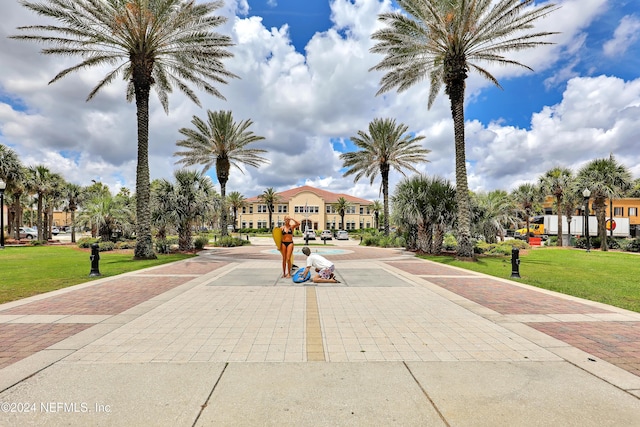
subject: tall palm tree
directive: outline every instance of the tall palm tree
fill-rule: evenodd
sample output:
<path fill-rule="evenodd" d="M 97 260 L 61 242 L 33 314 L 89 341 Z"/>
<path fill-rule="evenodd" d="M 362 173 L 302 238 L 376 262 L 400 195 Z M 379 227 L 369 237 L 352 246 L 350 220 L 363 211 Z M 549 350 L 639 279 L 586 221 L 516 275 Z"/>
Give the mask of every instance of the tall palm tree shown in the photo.
<path fill-rule="evenodd" d="M 245 164 L 256 168 L 269 161 L 258 155 L 266 152 L 266 150 L 248 147 L 249 144 L 265 139 L 257 135 L 247 129 L 254 123 L 249 119 L 237 123 L 233 121 L 232 111 L 223 111 L 213 112 L 209 110 L 207 122 L 196 116 L 191 121 L 195 128 L 182 128 L 178 131 L 187 138 L 177 141 L 177 145 L 187 150 L 174 153 L 174 156 L 184 157 L 176 162 L 187 166 L 203 165 L 203 174 L 215 165 L 217 178 L 220 185 L 222 202 L 226 203 L 226 185 L 232 165 L 242 172 L 240 165 Z M 223 205 L 221 231 L 222 235 L 227 235 L 227 212 Z"/>
<path fill-rule="evenodd" d="M 564 194 L 569 191 L 572 186 L 574 178 L 571 169 L 559 167 L 554 167 L 546 172 L 544 175 L 539 178 L 540 189 L 547 195 L 553 196 L 555 200 L 555 207 L 557 216 L 558 236 L 558 241 L 557 246 L 563 246 L 562 238 L 563 234 L 562 221 L 562 211 Z"/>
<path fill-rule="evenodd" d="M 518 62 L 505 58 L 502 54 L 508 51 L 517 51 L 548 43 L 538 40 L 553 33 L 545 32 L 529 33 L 533 22 L 556 9 L 556 5 L 548 4 L 538 7 L 530 7 L 535 0 L 397 0 L 398 5 L 407 13 L 391 12 L 379 15 L 379 19 L 386 25 L 371 36 L 378 43 L 371 48 L 371 52 L 385 55 L 384 59 L 370 70 L 385 71 L 378 94 L 382 94 L 394 88 L 401 92 L 426 79 L 430 80 L 430 93 L 427 105 L 430 109 L 443 84 L 449 98 L 454 126 L 456 178 L 458 209 L 458 256 L 464 259 L 473 259 L 473 247 L 470 234 L 470 205 L 467 180 L 464 125 L 464 109 L 465 81 L 471 68 L 499 87 L 497 79 L 478 63 L 495 63 L 501 65 L 515 65 L 530 68 Z"/>
<path fill-rule="evenodd" d="M 384 234 L 389 235 L 389 173 L 392 168 L 405 175 L 404 168 L 417 173 L 419 171 L 412 165 L 416 163 L 428 162 L 426 155 L 431 151 L 422 147 L 419 142 L 426 137 L 413 135 L 408 133 L 408 128 L 404 123 L 396 124 L 395 119 L 387 118 L 377 118 L 369 123 L 368 132 L 360 130 L 356 136 L 350 138 L 359 150 L 352 152 L 347 152 L 340 155 L 347 170 L 343 176 L 355 175 L 354 179 L 355 183 L 364 176 L 369 177 L 371 185 L 379 173 L 382 181 L 381 185 L 384 207 Z"/>
<path fill-rule="evenodd" d="M 234 230 L 238 230 L 237 218 L 238 214 L 238 210 L 245 206 L 245 197 L 239 192 L 235 191 L 230 193 L 227 197 L 227 203 L 233 213 L 233 224 Z"/>
<path fill-rule="evenodd" d="M 562 205 L 560 212 L 566 217 L 567 225 L 567 233 L 570 237 L 572 235 L 571 228 L 571 223 L 574 215 L 578 209 L 582 206 L 583 200 L 582 191 L 583 193 L 584 188 L 580 188 L 579 184 L 576 182 L 575 176 L 571 187 L 563 194 Z"/>
<path fill-rule="evenodd" d="M 233 55 L 224 48 L 232 46 L 231 38 L 211 31 L 227 19 L 211 14 L 223 5 L 223 1 L 200 2 L 179 0 L 21 0 L 21 4 L 36 13 L 58 21 L 59 25 L 36 25 L 17 28 L 28 32 L 12 38 L 42 42 L 51 46 L 44 49 L 42 53 L 67 56 L 80 56 L 81 62 L 58 73 L 50 82 L 54 82 L 72 72 L 95 67 L 114 66 L 89 94 L 87 100 L 92 99 L 99 91 L 120 76 L 128 83 L 126 100 L 136 102 L 138 154 L 136 177 L 137 216 L 135 259 L 152 259 L 156 257 L 153 250 L 150 225 L 150 188 L 148 159 L 149 141 L 149 92 L 154 88 L 164 109 L 168 112 L 168 96 L 175 86 L 195 103 L 200 106 L 200 101 L 188 83 L 218 98 L 225 99 L 209 81 L 226 84 L 226 78 L 238 77 L 224 69 L 221 60 Z"/>
<path fill-rule="evenodd" d="M 43 211 L 46 195 L 49 190 L 49 187 L 54 175 L 48 168 L 43 165 L 36 165 L 28 168 L 28 187 L 32 194 L 36 194 L 37 198 L 37 211 L 36 222 L 38 234 L 38 240 L 40 241 L 44 240 L 43 215 Z"/>
<path fill-rule="evenodd" d="M 74 243 L 76 242 L 75 214 L 78 208 L 79 203 L 81 199 L 82 191 L 82 187 L 76 184 L 71 183 L 67 183 L 67 184 L 64 190 L 64 196 L 67 201 L 67 205 L 68 209 L 71 213 L 71 242 Z"/>
<path fill-rule="evenodd" d="M 274 206 L 279 203 L 281 199 L 279 195 L 275 191 L 273 187 L 268 187 L 262 194 L 258 196 L 258 199 L 267 206 L 268 214 L 268 228 L 272 228 L 272 217 L 274 210 Z"/>
<path fill-rule="evenodd" d="M 371 206 L 371 208 L 374 214 L 375 220 L 375 229 L 378 230 L 379 228 L 379 215 L 380 211 L 383 211 L 384 207 L 382 203 L 378 200 L 375 200 Z"/>
<path fill-rule="evenodd" d="M 543 195 L 538 186 L 530 183 L 525 183 L 516 188 L 511 194 L 519 212 L 525 217 L 526 229 L 528 231 L 530 227 L 530 218 L 536 211 L 540 209 L 540 205 L 543 200 Z M 527 232 L 526 241 L 529 242 L 529 232 Z"/>
<path fill-rule="evenodd" d="M 6 192 L 12 196 L 12 210 L 15 212 L 13 218 L 9 218 L 7 223 L 8 227 L 8 234 L 11 234 L 11 225 L 13 222 L 14 228 L 14 237 L 17 241 L 19 237 L 20 215 L 20 200 L 21 196 L 24 191 L 25 177 L 25 170 L 17 154 L 10 148 L 0 143 L 0 177 L 6 184 Z M 1 233 L 5 230 L 0 230 Z"/>
<path fill-rule="evenodd" d="M 345 231 L 344 218 L 347 209 L 351 206 L 351 203 L 343 197 L 339 197 L 336 202 L 335 209 L 339 214 L 341 218 L 341 229 Z"/>
<path fill-rule="evenodd" d="M 606 158 L 593 160 L 580 169 L 577 176 L 577 181 L 582 188 L 588 188 L 591 192 L 591 196 L 596 214 L 598 225 L 598 235 L 601 241 L 601 250 L 608 251 L 606 228 L 606 201 L 612 199 L 621 197 L 631 188 L 632 178 L 628 168 L 616 161 L 612 154 L 608 159 Z"/>

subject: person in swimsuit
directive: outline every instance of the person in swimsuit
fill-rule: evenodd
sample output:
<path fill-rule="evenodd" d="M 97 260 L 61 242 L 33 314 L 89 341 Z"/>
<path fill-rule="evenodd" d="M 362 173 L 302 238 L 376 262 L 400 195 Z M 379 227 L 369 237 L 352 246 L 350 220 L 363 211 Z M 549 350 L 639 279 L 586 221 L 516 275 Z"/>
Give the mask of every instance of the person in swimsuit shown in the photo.
<path fill-rule="evenodd" d="M 292 266 L 290 261 L 294 250 L 293 235 L 294 230 L 300 226 L 299 222 L 289 216 L 285 216 L 284 223 L 281 228 L 282 232 L 282 240 L 281 247 L 283 275 L 284 278 L 290 278 L 291 274 Z"/>

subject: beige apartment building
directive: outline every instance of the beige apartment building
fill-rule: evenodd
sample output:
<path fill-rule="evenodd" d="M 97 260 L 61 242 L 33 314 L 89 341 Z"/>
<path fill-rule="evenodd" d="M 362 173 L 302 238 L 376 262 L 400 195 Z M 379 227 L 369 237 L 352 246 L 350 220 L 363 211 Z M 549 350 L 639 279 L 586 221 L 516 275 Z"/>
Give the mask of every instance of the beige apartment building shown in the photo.
<path fill-rule="evenodd" d="M 344 220 L 344 230 L 352 230 L 370 228 L 375 227 L 375 215 L 372 209 L 373 202 L 346 194 L 335 193 L 309 186 L 303 186 L 277 193 L 279 200 L 274 206 L 274 211 L 272 215 L 272 225 L 268 224 L 269 213 L 266 205 L 257 196 L 246 199 L 246 205 L 238 214 L 238 223 L 241 228 L 269 228 L 282 225 L 285 216 L 290 216 L 301 223 L 301 230 L 311 229 L 315 230 L 332 229 L 341 229 L 341 218 L 336 209 L 336 205 L 340 197 L 346 199 L 350 204 L 345 213 Z"/>

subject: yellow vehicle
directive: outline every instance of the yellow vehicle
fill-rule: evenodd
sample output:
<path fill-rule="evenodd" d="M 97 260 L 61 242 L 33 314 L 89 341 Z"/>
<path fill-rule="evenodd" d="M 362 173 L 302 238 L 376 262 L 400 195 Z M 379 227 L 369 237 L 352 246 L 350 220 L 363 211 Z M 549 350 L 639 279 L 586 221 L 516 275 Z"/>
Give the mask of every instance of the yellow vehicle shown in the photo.
<path fill-rule="evenodd" d="M 526 227 L 515 230 L 514 236 L 515 238 L 525 240 L 527 235 L 533 235 L 533 237 L 540 237 L 546 240 L 547 236 L 544 225 L 543 220 L 537 221 L 535 219 L 543 217 L 535 217 L 529 225 L 528 230 Z"/>

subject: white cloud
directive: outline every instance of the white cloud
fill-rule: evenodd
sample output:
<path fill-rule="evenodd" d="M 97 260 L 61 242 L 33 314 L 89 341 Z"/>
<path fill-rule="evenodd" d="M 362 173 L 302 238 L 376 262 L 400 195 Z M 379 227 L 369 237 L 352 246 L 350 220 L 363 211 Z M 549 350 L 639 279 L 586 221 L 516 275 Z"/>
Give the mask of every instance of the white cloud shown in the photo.
<path fill-rule="evenodd" d="M 268 150 L 269 164 L 256 169 L 249 167 L 243 173 L 233 170 L 226 191 L 240 191 L 246 198 L 261 194 L 268 186 L 280 190 L 306 184 L 370 199 L 380 199 L 378 178 L 371 186 L 366 178 L 354 184 L 352 177 L 342 177 L 341 146 L 331 141 L 348 139 L 376 117 L 392 117 L 425 137 L 424 146 L 430 150 L 430 162 L 418 168 L 425 173 L 440 175 L 454 182 L 453 129 L 447 97 L 442 92 L 431 109 L 427 110 L 428 84 L 418 85 L 401 94 L 393 92 L 375 97 L 381 74 L 367 71 L 382 58 L 369 53 L 372 42 L 369 36 L 378 26 L 377 15 L 391 6 L 389 0 L 337 0 L 331 3 L 333 29 L 315 34 L 302 55 L 292 47 L 287 26 L 266 29 L 259 17 L 245 17 L 250 7 L 246 0 L 226 2 L 222 12 L 230 19 L 220 31 L 234 38 L 233 58 L 224 62 L 229 70 L 242 77 L 218 86 L 226 101 L 199 94 L 203 107 L 199 108 L 177 92 L 170 97 L 170 113 L 166 116 L 154 94 L 151 98 L 149 163 L 152 178 L 169 178 L 176 167 L 174 154 L 181 127 L 190 127 L 193 115 L 204 117 L 207 110 L 231 110 L 236 120 L 253 119 L 252 131 L 267 138 L 258 145 Z M 25 164 L 44 164 L 73 182 L 84 185 L 97 178 L 116 191 L 121 185 L 134 189 L 137 148 L 135 105 L 126 102 L 124 84 L 118 81 L 87 103 L 85 98 L 105 70 L 94 70 L 70 75 L 50 86 L 46 83 L 69 62 L 39 54 L 39 46 L 0 37 L 0 97 L 0 142 L 14 147 Z M 614 77 L 580 78 L 570 64 L 556 74 L 555 86 L 571 78 L 561 102 L 532 113 L 532 129 L 528 131 L 495 123 L 467 123 L 467 150 L 469 182 L 471 189 L 511 188 L 515 182 L 532 181 L 557 162 L 572 168 L 612 150 L 619 160 L 630 166 L 639 165 L 633 136 L 640 134 L 637 121 L 640 98 L 637 81 L 626 82 Z M 562 30 L 554 46 L 518 53 L 517 59 L 539 71 L 554 66 L 568 53 L 578 57 L 583 49 L 585 28 L 604 10 L 605 0 L 566 0 L 560 10 L 541 21 L 541 30 Z M 0 34 L 16 34 L 15 26 L 34 23 L 37 18 L 14 2 L 2 7 L 6 19 L 0 22 Z M 476 93 L 490 83 L 473 73 L 468 80 L 468 94 Z M 493 70 L 499 79 L 520 75 L 522 70 L 503 68 Z M 391 172 L 391 189 L 403 176 Z"/>
<path fill-rule="evenodd" d="M 615 30 L 612 38 L 603 44 L 603 51 L 606 56 L 613 57 L 624 54 L 628 48 L 636 42 L 640 36 L 640 19 L 634 16 L 626 16 L 621 19 L 619 26 Z"/>

